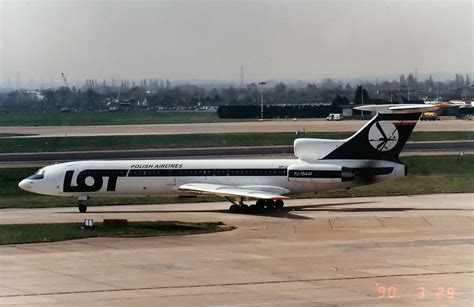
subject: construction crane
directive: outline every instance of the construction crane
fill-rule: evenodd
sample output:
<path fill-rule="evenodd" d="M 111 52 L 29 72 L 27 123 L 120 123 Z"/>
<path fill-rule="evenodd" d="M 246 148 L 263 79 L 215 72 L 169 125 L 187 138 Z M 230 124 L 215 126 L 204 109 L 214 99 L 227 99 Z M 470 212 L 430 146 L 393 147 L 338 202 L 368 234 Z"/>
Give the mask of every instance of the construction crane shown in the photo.
<path fill-rule="evenodd" d="M 61 75 L 67 89 L 68 88 L 69 90 L 69 86 L 65 75 L 63 74 L 65 73 L 61 73 Z"/>

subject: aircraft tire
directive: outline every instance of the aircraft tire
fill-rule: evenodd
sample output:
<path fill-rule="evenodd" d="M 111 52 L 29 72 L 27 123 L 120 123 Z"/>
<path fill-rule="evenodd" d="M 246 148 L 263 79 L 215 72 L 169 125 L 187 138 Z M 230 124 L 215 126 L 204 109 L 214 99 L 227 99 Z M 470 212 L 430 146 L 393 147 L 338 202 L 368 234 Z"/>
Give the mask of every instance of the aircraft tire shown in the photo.
<path fill-rule="evenodd" d="M 280 209 L 283 208 L 284 204 L 283 200 L 279 199 L 275 201 L 275 207 L 276 209 Z"/>
<path fill-rule="evenodd" d="M 87 206 L 83 204 L 79 204 L 78 206 L 79 212 L 84 213 L 86 213 L 87 209 Z"/>
<path fill-rule="evenodd" d="M 231 205 L 229 209 L 230 212 L 233 213 L 238 213 L 240 211 L 240 207 L 237 205 Z"/>
<path fill-rule="evenodd" d="M 276 208 L 275 206 L 275 202 L 273 200 L 269 199 L 265 201 L 267 202 L 266 203 L 265 205 L 267 210 L 272 210 Z"/>
<path fill-rule="evenodd" d="M 266 201 L 263 199 L 259 199 L 257 200 L 255 206 L 256 204 L 257 209 L 263 209 L 265 207 Z"/>

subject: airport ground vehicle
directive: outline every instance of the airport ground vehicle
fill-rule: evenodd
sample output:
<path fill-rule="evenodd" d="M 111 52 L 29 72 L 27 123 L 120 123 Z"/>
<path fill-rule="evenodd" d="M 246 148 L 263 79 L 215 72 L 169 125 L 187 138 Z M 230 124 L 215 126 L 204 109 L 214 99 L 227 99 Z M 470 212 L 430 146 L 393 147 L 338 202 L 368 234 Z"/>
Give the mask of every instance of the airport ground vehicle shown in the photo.
<path fill-rule="evenodd" d="M 343 119 L 343 118 L 342 114 L 338 113 L 333 113 L 329 114 L 326 118 L 326 120 L 331 121 L 338 121 Z"/>
<path fill-rule="evenodd" d="M 425 112 L 421 114 L 420 120 L 425 121 L 427 121 L 431 120 L 432 121 L 437 120 L 438 116 L 437 112 Z"/>

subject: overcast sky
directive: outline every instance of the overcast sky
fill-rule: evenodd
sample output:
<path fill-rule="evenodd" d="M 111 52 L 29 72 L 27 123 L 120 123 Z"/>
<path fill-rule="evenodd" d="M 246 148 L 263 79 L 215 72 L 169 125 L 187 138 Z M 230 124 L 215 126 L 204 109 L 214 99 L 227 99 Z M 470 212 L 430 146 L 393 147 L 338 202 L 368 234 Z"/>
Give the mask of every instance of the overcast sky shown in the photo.
<path fill-rule="evenodd" d="M 244 66 L 246 81 L 262 79 L 289 79 L 348 78 L 413 72 L 426 73 L 441 71 L 473 73 L 473 5 L 470 0 L 418 1 L 385 1 L 381 0 L 361 1 L 260 1 L 209 1 L 187 0 L 163 1 L 93 1 L 87 0 L 65 1 L 20 1 L 0 0 L 0 59 L 1 81 L 5 84 L 9 77 L 13 86 L 18 75 L 23 83 L 33 80 L 57 80 L 61 71 L 72 80 L 82 80 L 86 78 L 168 78 L 172 80 L 196 79 L 205 80 L 240 80 L 240 65 Z"/>

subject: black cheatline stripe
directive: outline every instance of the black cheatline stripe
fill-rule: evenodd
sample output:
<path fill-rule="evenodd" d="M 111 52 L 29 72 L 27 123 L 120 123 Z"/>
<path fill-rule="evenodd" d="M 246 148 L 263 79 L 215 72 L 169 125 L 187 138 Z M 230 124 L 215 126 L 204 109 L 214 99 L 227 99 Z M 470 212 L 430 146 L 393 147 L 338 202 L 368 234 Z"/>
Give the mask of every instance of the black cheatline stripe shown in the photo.
<path fill-rule="evenodd" d="M 358 175 L 386 175 L 392 173 L 394 168 L 392 167 L 368 167 L 364 168 L 346 168 L 342 171 L 328 171 L 306 170 L 289 170 L 289 178 L 334 178 L 351 177 L 348 175 L 342 176 L 347 173 L 352 171 L 356 171 Z"/>
<path fill-rule="evenodd" d="M 287 176 L 287 169 L 276 169 L 159 169 L 137 170 L 130 170 L 127 177 L 179 177 L 202 176 Z"/>
<path fill-rule="evenodd" d="M 84 176 L 116 176 L 123 177 L 127 175 L 127 169 L 87 169 L 80 172 Z"/>
<path fill-rule="evenodd" d="M 290 170 L 289 173 L 289 177 L 298 178 L 341 178 L 342 174 L 341 175 L 341 171 L 325 171 L 305 170 Z"/>

